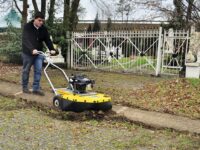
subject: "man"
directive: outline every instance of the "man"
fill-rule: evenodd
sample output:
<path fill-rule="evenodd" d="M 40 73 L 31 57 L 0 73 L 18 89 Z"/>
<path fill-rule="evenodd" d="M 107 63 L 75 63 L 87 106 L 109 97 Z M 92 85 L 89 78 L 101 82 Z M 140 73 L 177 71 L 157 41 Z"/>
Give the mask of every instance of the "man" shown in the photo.
<path fill-rule="evenodd" d="M 38 55 L 38 51 L 42 51 L 43 49 L 43 42 L 45 42 L 45 43 L 49 49 L 51 55 L 56 55 L 57 53 L 58 52 L 54 49 L 52 41 L 51 42 L 50 37 L 46 27 L 42 24 L 44 24 L 44 16 L 41 12 L 37 12 L 35 15 L 34 20 L 33 20 L 25 25 L 23 30 L 22 39 L 22 50 L 23 66 L 22 79 L 22 83 L 23 93 L 31 93 L 29 90 L 28 86 L 29 80 L 29 75 L 32 64 L 34 67 L 34 79 L 32 87 L 33 89 L 33 94 L 44 96 L 44 94 L 41 90 L 40 86 L 40 82 L 42 70 L 42 66 L 44 59 L 43 55 Z"/>

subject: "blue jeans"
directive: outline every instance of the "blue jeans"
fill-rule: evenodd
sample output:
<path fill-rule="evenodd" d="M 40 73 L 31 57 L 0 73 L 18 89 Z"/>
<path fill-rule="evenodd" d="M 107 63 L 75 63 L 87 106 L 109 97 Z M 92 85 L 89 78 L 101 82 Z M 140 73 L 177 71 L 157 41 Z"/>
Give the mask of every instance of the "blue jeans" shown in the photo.
<path fill-rule="evenodd" d="M 40 55 L 34 56 L 32 56 L 22 53 L 23 64 L 22 79 L 22 88 L 24 89 L 28 89 L 29 78 L 30 70 L 33 64 L 34 68 L 34 77 L 33 86 L 32 84 L 33 91 L 37 91 L 40 90 L 40 82 L 42 73 L 42 69 L 44 58 L 44 57 Z"/>

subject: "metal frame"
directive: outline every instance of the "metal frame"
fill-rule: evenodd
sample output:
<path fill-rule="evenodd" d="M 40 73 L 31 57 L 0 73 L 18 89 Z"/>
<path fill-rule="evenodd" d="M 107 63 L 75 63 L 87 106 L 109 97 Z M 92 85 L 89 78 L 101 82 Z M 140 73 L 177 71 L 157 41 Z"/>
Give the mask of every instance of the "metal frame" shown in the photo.
<path fill-rule="evenodd" d="M 44 69 L 44 73 L 53 91 L 55 95 L 58 95 L 57 91 L 58 89 L 54 87 L 54 86 L 47 72 L 47 70 L 50 65 L 61 71 L 63 74 L 68 83 L 69 83 L 69 78 L 63 69 L 62 69 L 53 63 L 50 57 L 50 54 L 49 53 L 45 53 L 41 51 L 38 51 L 38 54 L 44 56 L 44 57 L 47 62 L 47 64 L 45 68 Z M 74 91 L 74 89 L 72 85 L 70 84 L 72 91 Z"/>
<path fill-rule="evenodd" d="M 74 32 L 72 33 L 71 42 L 71 64 L 71 68 L 80 69 L 93 69 L 91 68 L 107 71 L 115 71 L 147 73 L 154 74 L 157 76 L 161 74 L 177 75 L 183 67 L 183 59 L 187 52 L 189 46 L 189 42 L 190 38 L 189 31 L 180 30 L 176 30 L 170 29 L 169 31 L 163 30 L 161 26 L 159 29 L 147 30 L 146 29 L 134 31 L 101 32 L 81 33 Z M 123 51 L 124 59 L 119 60 L 116 54 L 117 49 Z M 108 55 L 108 53 L 111 49 L 114 44 L 114 55 Z M 177 53 L 179 57 L 172 57 L 173 52 Z M 106 59 L 102 54 L 103 51 L 105 51 Z M 128 56 L 126 55 L 133 55 L 133 60 Z M 100 58 L 100 63 L 95 59 Z M 165 42 L 170 42 L 171 40 L 171 45 Z M 80 54 L 79 50 L 80 51 L 85 54 Z M 141 55 L 144 55 L 140 61 Z M 170 48 L 169 52 L 165 51 Z M 113 60 L 110 63 L 109 60 Z M 97 52 L 100 51 L 100 54 Z M 80 64 L 80 60 L 82 61 Z"/>
<path fill-rule="evenodd" d="M 162 65 L 162 74 L 173 75 L 179 74 L 179 70 L 180 72 L 183 68 L 182 64 L 180 63 L 184 60 L 181 58 L 185 57 L 185 59 L 187 54 L 189 43 L 190 38 L 189 31 L 177 30 L 175 30 L 175 31 L 171 29 L 172 30 L 164 31 L 164 38 L 163 36 L 164 41 L 163 43 L 167 45 L 165 45 L 163 46 Z M 170 40 L 169 43 L 167 43 L 168 41 L 169 40 Z M 169 61 L 167 60 L 170 59 Z M 185 60 L 184 63 L 185 65 Z M 170 33 L 171 32 L 173 33 Z M 169 62 L 166 62 L 167 61 Z"/>
<path fill-rule="evenodd" d="M 77 69 L 91 69 L 91 67 L 95 69 L 114 71 L 117 69 L 118 70 L 129 72 L 138 72 L 138 71 L 142 72 L 146 70 L 147 72 L 154 73 L 156 72 L 157 68 L 156 60 L 152 59 L 157 56 L 157 52 L 160 46 L 159 42 L 160 40 L 160 31 L 163 29 L 161 28 L 158 30 L 148 30 L 132 31 L 110 32 L 106 32 L 84 33 L 72 33 L 71 43 L 72 47 L 71 49 L 72 57 L 72 63 L 71 67 Z M 129 57 L 124 57 L 125 60 L 119 60 L 116 54 L 117 49 L 122 51 L 124 45 L 125 49 L 122 55 L 132 55 L 138 59 L 133 60 Z M 97 55 L 95 43 L 97 43 L 100 53 L 105 52 L 106 58 L 104 59 L 101 53 Z M 111 51 L 113 45 L 115 45 L 114 49 L 115 55 L 108 55 L 109 51 Z M 96 63 L 95 57 L 100 57 L 100 63 Z M 88 54 L 94 52 L 95 58 L 93 58 Z M 144 65 L 140 58 L 143 53 L 142 59 L 145 63 Z M 107 63 L 111 57 L 112 61 L 111 63 Z M 84 61 L 83 65 L 80 60 Z"/>

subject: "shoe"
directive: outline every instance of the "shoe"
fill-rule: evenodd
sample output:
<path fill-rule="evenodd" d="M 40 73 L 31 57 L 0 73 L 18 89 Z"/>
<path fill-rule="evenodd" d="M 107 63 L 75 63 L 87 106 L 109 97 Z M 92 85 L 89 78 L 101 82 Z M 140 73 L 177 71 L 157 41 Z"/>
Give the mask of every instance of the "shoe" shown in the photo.
<path fill-rule="evenodd" d="M 26 89 L 21 90 L 24 92 L 22 93 L 31 94 L 31 91 L 30 90 L 25 88 Z"/>
<path fill-rule="evenodd" d="M 44 92 L 43 92 L 40 90 L 36 91 L 31 92 L 36 95 L 43 96 L 45 96 Z"/>

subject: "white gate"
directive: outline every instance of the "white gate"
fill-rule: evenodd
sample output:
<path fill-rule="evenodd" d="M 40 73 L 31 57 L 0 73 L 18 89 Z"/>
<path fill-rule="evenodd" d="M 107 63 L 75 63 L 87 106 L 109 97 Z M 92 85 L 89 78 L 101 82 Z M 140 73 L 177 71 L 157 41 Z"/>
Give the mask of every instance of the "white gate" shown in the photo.
<path fill-rule="evenodd" d="M 82 33 L 72 33 L 72 62 L 73 68 L 84 69 L 98 69 L 112 71 L 137 72 L 135 73 L 155 73 L 156 69 L 157 61 L 157 57 L 159 46 L 160 30 L 144 30 L 120 32 L 104 32 Z"/>
<path fill-rule="evenodd" d="M 107 71 L 112 71 L 129 72 L 140 73 L 155 74 L 157 75 L 161 73 L 164 74 L 177 74 L 181 70 L 183 65 L 184 65 L 185 55 L 188 48 L 189 32 L 181 31 L 175 31 L 171 30 L 162 32 L 162 28 L 159 29 L 145 30 L 110 32 L 103 32 L 81 33 L 72 33 L 71 44 L 71 56 L 70 63 L 72 68 L 77 69 L 97 69 Z"/>
<path fill-rule="evenodd" d="M 186 55 L 189 50 L 189 39 L 190 39 L 189 35 L 189 31 L 177 30 L 169 29 L 171 30 L 165 31 L 164 32 L 163 50 L 162 61 L 162 74 L 170 74 L 172 75 L 177 74 L 183 69 L 184 69 Z"/>

